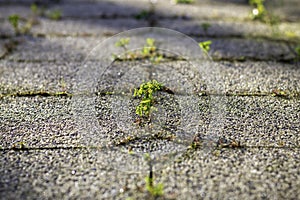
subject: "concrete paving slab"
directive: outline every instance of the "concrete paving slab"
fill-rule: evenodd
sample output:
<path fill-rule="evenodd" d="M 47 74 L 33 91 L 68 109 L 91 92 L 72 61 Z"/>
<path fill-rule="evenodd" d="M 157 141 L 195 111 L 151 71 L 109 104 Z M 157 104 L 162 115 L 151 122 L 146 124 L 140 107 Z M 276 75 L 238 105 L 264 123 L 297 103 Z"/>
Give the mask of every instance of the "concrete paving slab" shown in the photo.
<path fill-rule="evenodd" d="M 273 37 L 269 27 L 249 20 L 251 8 L 246 0 L 208 0 L 198 1 L 193 5 L 172 5 L 169 0 L 158 1 L 155 7 L 155 16 L 151 15 L 151 5 L 148 0 L 141 1 L 97 0 L 93 1 L 71 0 L 55 1 L 11 0 L 0 0 L 0 37 L 5 39 L 0 42 L 0 57 L 5 52 L 0 63 L 0 155 L 0 199 L 125 199 L 129 197 L 136 199 L 296 199 L 300 196 L 299 127 L 299 92 L 299 65 L 294 61 L 296 55 L 293 49 L 299 40 L 298 3 L 294 0 L 284 1 L 271 1 L 275 6 L 267 7 L 287 21 L 272 28 L 280 34 Z M 85 79 L 96 71 L 80 71 L 80 78 L 73 76 L 87 54 L 97 42 L 125 29 L 143 26 L 148 24 L 167 26 L 184 31 L 195 37 L 197 41 L 212 40 L 211 54 L 217 62 L 201 61 L 201 66 L 208 69 L 205 74 L 200 73 L 199 78 L 189 70 L 185 70 L 185 64 L 175 60 L 159 64 L 157 74 L 144 70 L 137 64 L 138 73 L 129 73 L 130 62 L 117 63 L 119 67 L 104 79 Z M 179 102 L 198 106 L 198 137 L 188 139 L 200 142 L 198 146 L 189 147 L 187 143 L 181 143 L 180 155 L 173 156 L 176 146 L 168 134 L 155 135 L 139 138 L 137 133 L 148 134 L 149 130 L 138 132 L 133 124 L 135 115 L 134 105 L 138 105 L 138 99 L 134 99 L 124 106 L 130 97 L 112 93 L 93 95 L 80 92 L 77 87 L 84 81 L 92 80 L 96 86 L 87 91 L 104 88 L 105 84 L 119 83 L 117 89 L 124 90 L 123 82 L 133 85 L 151 76 L 167 83 L 171 90 L 182 90 L 177 81 L 183 80 L 202 91 L 208 90 L 209 96 L 199 96 L 187 99 L 184 95 L 161 92 L 159 101 L 164 103 L 156 107 L 166 112 L 156 112 L 156 122 L 151 128 L 155 131 L 160 130 L 162 124 L 168 125 L 163 133 L 175 131 L 176 127 L 189 129 L 195 112 L 179 112 Z M 63 17 L 61 21 L 54 22 L 40 16 L 41 24 L 33 27 L 31 35 L 16 37 L 6 17 L 15 12 L 24 17 L 30 16 L 30 6 L 32 2 L 42 3 L 49 9 L 61 9 Z M 149 166 L 143 154 L 150 151 L 154 159 L 154 184 L 162 183 L 164 187 L 164 197 L 155 198 L 147 191 L 145 179 L 149 172 Z M 106 64 L 99 61 L 99 55 L 110 56 L 112 48 L 102 48 L 88 58 L 92 69 L 97 69 L 97 74 Z M 182 41 L 171 41 L 174 52 L 183 49 Z M 6 40 L 18 40 L 17 44 L 7 53 Z M 73 94 L 72 98 L 58 93 L 66 88 Z M 202 22 L 208 22 L 212 25 L 205 32 Z M 144 38 L 136 43 L 142 47 L 145 42 Z M 13 92 L 21 92 L 20 96 L 9 96 Z M 205 138 L 220 139 L 217 143 Z M 109 141 L 109 146 L 99 146 Z M 267 62 L 253 62 L 263 59 Z M 94 115 L 89 110 L 97 110 Z M 39 93 L 43 89 L 47 93 Z"/>
<path fill-rule="evenodd" d="M 242 39 L 211 39 L 212 43 L 211 47 L 211 51 L 210 53 L 214 59 L 243 60 L 251 59 L 254 60 L 288 61 L 292 61 L 296 59 L 296 56 L 293 50 L 284 42 L 278 42 L 270 41 L 259 39 Z"/>
<path fill-rule="evenodd" d="M 276 91 L 283 91 L 287 97 L 295 97 L 299 96 L 300 90 L 298 82 L 300 76 L 299 67 L 291 64 L 287 64 L 272 62 L 214 62 L 204 61 L 200 64 L 201 70 L 189 75 L 186 71 L 183 74 L 179 71 L 189 67 L 188 63 L 181 61 L 175 62 L 167 62 L 155 65 L 155 69 L 160 71 L 160 73 L 152 76 L 160 80 L 174 90 L 182 90 L 177 83 L 176 85 L 176 80 L 185 79 L 189 80 L 199 91 L 206 91 L 214 93 L 224 93 L 240 95 L 276 95 Z M 53 93 L 65 91 L 73 93 L 76 92 L 76 84 L 84 84 L 77 81 L 81 81 L 79 74 L 84 78 L 85 74 L 83 70 L 80 74 L 77 70 L 82 69 L 83 62 L 69 62 L 63 61 L 50 63 L 46 61 L 38 62 L 26 62 L 22 63 L 4 60 L 0 62 L 0 94 L 5 95 L 20 93 L 44 91 Z M 126 86 L 128 90 L 128 83 L 139 85 L 143 80 L 147 80 L 149 74 L 140 64 L 140 62 L 120 62 L 103 76 L 102 73 L 107 66 L 102 66 L 97 60 L 86 63 L 92 69 L 98 69 L 94 72 L 94 78 L 101 80 L 103 90 L 111 85 L 118 85 L 120 91 Z M 126 76 L 122 77 L 123 82 L 128 81 L 127 86 L 121 84 L 120 76 L 123 72 Z M 142 67 L 144 74 L 138 74 L 137 67 Z M 127 69 L 133 73 L 130 75 L 123 69 Z M 216 87 L 216 83 L 220 83 L 220 88 Z M 86 77 L 91 72 L 86 70 Z M 173 73 L 172 77 L 165 73 Z M 200 79 L 192 79 L 194 75 Z M 209 85 L 205 90 L 204 85 Z M 133 80 L 129 77 L 135 77 Z M 203 75 L 203 71 L 207 76 Z M 94 85 L 95 88 L 99 86 Z"/>
<path fill-rule="evenodd" d="M 34 62 L 39 62 L 46 61 L 50 62 L 61 61 L 82 61 L 85 57 L 85 52 L 80 49 L 84 47 L 91 49 L 94 45 L 95 41 L 101 41 L 102 38 L 93 39 L 90 43 L 86 43 L 86 38 L 80 38 L 66 37 L 68 38 L 60 37 L 39 38 L 28 36 L 24 36 L 26 37 L 20 39 L 21 42 L 17 46 L 13 52 L 7 56 L 7 60 L 23 62 L 29 61 Z"/>
<path fill-rule="evenodd" d="M 294 99 L 288 100 L 271 97 L 229 97 L 226 102 L 226 108 L 227 106 L 224 122 L 224 130 L 221 135 L 224 137 L 231 137 L 248 146 L 273 146 L 277 147 L 281 146 L 290 147 L 300 147 L 300 141 L 298 135 L 300 128 L 299 114 L 300 103 L 299 99 Z"/>
<path fill-rule="evenodd" d="M 209 3 L 197 0 L 195 4 L 172 4 L 171 1 L 166 0 L 164 1 L 158 1 L 156 5 L 156 14 L 166 17 L 189 18 L 206 20 L 209 19 L 236 19 L 243 20 L 247 19 L 251 10 L 250 6 L 238 4 L 234 4 L 222 2 L 216 2 L 210 1 Z M 232 12 L 233 9 L 236 12 Z"/>
<path fill-rule="evenodd" d="M 6 56 L 8 60 L 19 61 L 63 61 L 80 61 L 84 59 L 86 54 L 90 52 L 96 45 L 99 42 L 108 37 L 107 36 L 94 38 L 95 37 L 88 38 L 66 37 L 68 38 L 60 37 L 38 38 L 26 37 L 20 40 L 21 41 L 14 50 L 13 52 Z M 230 38 L 226 39 L 204 38 L 195 37 L 195 39 L 199 42 L 207 40 L 211 40 L 212 42 L 210 54 L 216 60 L 252 60 L 263 60 L 286 61 L 293 61 L 297 58 L 295 52 L 284 42 L 278 42 L 259 39 L 250 39 Z M 144 46 L 145 42 L 145 39 L 140 41 L 140 47 Z M 178 46 L 178 51 L 182 50 L 182 46 Z"/>
<path fill-rule="evenodd" d="M 1 146 L 4 148 L 10 148 L 18 142 L 24 142 L 27 146 L 35 148 L 41 147 L 74 146 L 101 145 L 103 140 L 105 142 L 109 141 L 117 144 L 129 137 L 136 138 L 144 130 L 134 125 L 137 117 L 135 114 L 135 107 L 138 103 L 137 99 L 135 100 L 129 97 L 113 96 L 108 95 L 103 97 L 98 97 L 89 109 L 85 103 L 86 99 L 81 99 L 80 103 L 74 105 L 74 101 L 66 97 L 6 97 L 1 99 Z M 295 99 L 287 100 L 274 97 L 235 97 L 224 97 L 220 106 L 224 111 L 219 115 L 223 128 L 213 135 L 219 138 L 233 139 L 246 146 L 281 147 L 295 147 L 299 146 L 300 142 L 297 136 L 300 128 L 299 124 L 299 100 Z M 163 109 L 168 118 L 159 118 L 159 123 L 154 123 L 153 131 L 162 131 L 162 127 L 165 131 L 175 131 L 184 130 L 189 132 L 192 128 L 188 131 L 185 126 L 189 123 L 199 127 L 199 136 L 210 135 L 209 126 L 218 117 L 209 112 L 215 107 L 214 100 L 207 97 L 203 97 L 196 99 L 190 99 L 180 95 L 175 95 L 173 100 L 170 99 L 172 95 L 160 99 L 163 103 L 163 108 L 158 104 L 159 109 Z M 76 121 L 76 115 L 85 115 L 76 111 L 79 107 L 83 113 L 93 109 L 95 110 L 95 119 L 86 118 L 85 121 Z M 94 127 L 95 133 L 85 133 L 80 124 L 91 123 L 93 120 L 98 121 L 98 125 Z M 188 111 L 193 103 L 199 110 L 194 113 L 190 113 L 190 119 L 186 118 L 184 113 Z M 191 143 L 196 132 L 196 128 L 195 131 L 188 134 L 187 143 Z M 177 106 L 180 106 L 181 111 L 175 112 Z M 161 117 L 158 112 L 156 117 Z M 154 125 L 159 125 L 157 130 Z M 86 113 L 92 116 L 94 113 Z M 171 103 L 169 107 L 167 102 Z M 120 117 L 121 114 L 125 116 Z"/>
<path fill-rule="evenodd" d="M 54 62 L 50 63 L 46 62 L 28 63 L 8 62 L 4 60 L 0 62 L 1 69 L 0 86 L 0 95 L 13 95 L 19 93 L 28 94 L 31 92 L 42 92 L 40 91 L 55 93 L 63 92 L 67 92 L 71 90 L 73 83 L 72 83 L 76 76 L 76 69 L 80 67 L 80 63 L 73 63 L 59 62 L 61 63 Z"/>
<path fill-rule="evenodd" d="M 87 36 L 102 37 L 106 35 L 111 36 L 120 32 L 135 28 L 144 27 L 148 26 L 148 22 L 142 20 L 130 19 L 104 19 L 98 20 L 100 19 L 80 20 L 70 20 L 56 21 L 44 19 L 40 21 L 40 25 L 33 27 L 31 33 L 38 35 L 49 35 L 56 36 L 54 35 L 61 36 L 65 35 L 68 36 Z"/>
<path fill-rule="evenodd" d="M 273 149 L 256 148 L 252 149 L 222 149 L 218 154 L 206 156 L 201 149 L 190 153 L 190 158 L 186 157 L 172 163 L 160 171 L 154 171 L 154 184 L 162 183 L 164 187 L 164 195 L 162 199 L 237 199 L 243 198 L 248 199 L 296 199 L 299 195 L 299 149 Z M 46 198 L 51 199 L 76 199 L 80 198 L 97 199 L 123 199 L 129 197 L 136 199 L 155 199 L 146 191 L 144 178 L 149 174 L 145 173 L 136 174 L 123 172 L 104 165 L 113 155 L 108 152 L 104 153 L 98 150 L 90 151 L 83 149 L 54 150 L 1 151 L 1 196 L 5 199 L 13 199 L 17 198 L 28 199 Z"/>
<path fill-rule="evenodd" d="M 221 38 L 226 37 L 259 38 L 259 37 L 263 38 L 276 39 L 295 41 L 300 38 L 299 27 L 300 23 L 282 23 L 274 26 L 270 26 L 257 21 L 246 21 L 242 22 L 238 21 L 206 20 L 197 20 L 175 19 L 162 19 L 157 22 L 158 26 L 164 27 L 176 30 L 191 36 L 214 37 Z"/>
<path fill-rule="evenodd" d="M 134 17 L 139 14 L 144 10 L 149 10 L 150 5 L 147 0 L 139 1 L 135 0 L 127 1 L 115 1 L 108 0 L 104 1 L 66 1 L 58 2 L 52 1 L 39 2 L 43 5 L 38 4 L 38 8 L 42 9 L 43 6 L 45 14 L 52 10 L 59 9 L 61 12 L 63 18 L 129 18 Z M 12 14 L 18 14 L 22 17 L 26 18 L 31 16 L 32 12 L 29 6 L 36 1 L 32 1 L 24 2 L 20 1 L 15 3 L 11 2 L 1 5 L 0 12 L 1 13 L 0 18 L 4 19 L 5 18 Z M 21 2 L 22 4 L 17 5 Z"/>
<path fill-rule="evenodd" d="M 42 147 L 77 146 L 79 139 L 76 130 L 77 125 L 74 123 L 74 119 L 72 117 L 72 112 L 70 104 L 70 99 L 67 97 L 48 97 L 34 96 L 32 97 L 8 98 L 1 98 L 1 129 L 1 141 L 0 146 L 3 148 L 11 148 L 15 146 L 18 147 L 20 143 L 24 143 L 25 146 L 32 147 Z"/>

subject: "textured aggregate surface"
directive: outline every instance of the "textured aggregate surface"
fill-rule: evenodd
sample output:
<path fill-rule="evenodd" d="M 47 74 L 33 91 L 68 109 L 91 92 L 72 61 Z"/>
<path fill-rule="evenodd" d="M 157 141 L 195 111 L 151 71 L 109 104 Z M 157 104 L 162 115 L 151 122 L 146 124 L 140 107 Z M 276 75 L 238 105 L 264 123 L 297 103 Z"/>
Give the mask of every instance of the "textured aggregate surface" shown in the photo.
<path fill-rule="evenodd" d="M 168 0 L 159 0 L 153 5 L 147 0 L 130 0 L 126 1 L 112 0 L 45 0 L 0 0 L 0 199 L 189 199 L 299 199 L 300 193 L 300 72 L 299 57 L 295 49 L 300 43 L 299 0 L 275 1 L 266 1 L 266 8 L 281 19 L 278 24 L 273 25 L 251 20 L 248 14 L 253 10 L 246 0 L 198 0 L 193 4 L 177 4 Z M 212 59 L 198 55 L 191 44 L 183 45 L 180 39 L 169 38 L 162 34 L 153 34 L 160 46 L 165 40 L 171 42 L 172 50 L 166 54 L 174 57 L 154 65 L 143 61 L 117 61 L 108 67 L 105 58 L 111 57 L 117 47 L 108 45 L 90 52 L 96 45 L 123 31 L 146 26 L 155 26 L 174 29 L 190 36 L 197 42 L 211 40 L 212 44 L 208 54 Z M 134 89 L 144 81 L 155 78 L 168 88 L 155 94 L 157 111 L 153 113 L 150 124 L 144 119 L 139 119 L 134 110 L 140 99 L 132 97 Z M 12 13 L 21 16 L 20 27 L 26 25 L 26 19 L 35 18 L 36 22 L 27 34 L 17 35 L 7 19 Z M 150 175 L 152 166 L 154 187 L 163 184 L 163 196 L 155 197 L 147 188 L 145 178 Z M 136 39 L 131 48 L 145 46 L 145 37 L 138 35 L 128 35 Z M 189 62 L 180 59 L 173 54 L 182 51 L 192 56 Z M 30 9 L 31 3 L 36 3 L 43 13 L 35 17 Z M 61 11 L 61 20 L 51 20 L 48 14 L 57 9 Z"/>

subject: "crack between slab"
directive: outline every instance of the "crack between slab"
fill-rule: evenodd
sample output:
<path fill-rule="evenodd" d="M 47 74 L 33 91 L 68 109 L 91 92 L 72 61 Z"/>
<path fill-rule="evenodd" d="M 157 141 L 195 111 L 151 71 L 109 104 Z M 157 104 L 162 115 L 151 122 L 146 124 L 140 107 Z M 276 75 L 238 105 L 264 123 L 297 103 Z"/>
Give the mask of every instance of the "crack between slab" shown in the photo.
<path fill-rule="evenodd" d="M 91 149 L 96 150 L 100 150 L 107 149 L 106 147 L 100 146 L 67 146 L 63 147 L 25 147 L 19 148 L 15 147 L 7 148 L 1 148 L 0 151 L 4 152 L 7 151 L 19 151 L 44 150 L 82 150 L 82 149 L 86 150 Z M 296 149 L 300 149 L 300 146 L 268 146 L 263 145 L 255 146 L 242 145 L 238 146 L 226 146 L 216 147 L 216 149 L 292 149 L 290 150 Z M 200 147 L 196 147 L 198 148 L 194 148 L 195 150 L 199 148 L 199 149 L 203 149 Z M 115 146 L 119 146 L 121 145 L 117 145 Z"/>
<path fill-rule="evenodd" d="M 237 93 L 233 92 L 220 93 L 216 93 L 204 91 L 200 91 L 196 93 L 190 94 L 185 93 L 181 92 L 172 91 L 171 89 L 167 88 L 166 87 L 163 91 L 173 95 L 182 96 L 196 95 L 200 97 L 205 97 L 203 96 L 211 97 L 209 96 L 231 97 L 270 97 L 288 99 L 299 99 L 300 97 L 300 93 L 288 93 L 284 91 L 276 91 L 268 93 L 266 91 L 265 93 L 261 92 L 252 93 L 244 92 Z M 73 96 L 82 98 L 90 96 L 111 96 L 111 95 L 124 97 L 127 96 L 131 96 L 133 95 L 128 95 L 123 92 L 112 92 L 106 91 L 98 92 L 93 95 L 89 93 L 84 93 L 80 94 L 65 92 L 67 91 L 58 92 L 36 91 L 31 91 L 27 92 L 18 92 L 14 93 L 0 94 L 0 99 L 6 97 L 33 97 L 37 96 L 46 97 L 73 97 Z"/>
<path fill-rule="evenodd" d="M 73 96 L 73 94 L 66 92 L 49 92 L 43 91 L 39 91 L 37 92 L 23 92 L 25 93 L 20 92 L 8 94 L 0 94 L 0 99 L 4 97 L 34 97 L 38 96 L 43 97 L 69 97 Z"/>

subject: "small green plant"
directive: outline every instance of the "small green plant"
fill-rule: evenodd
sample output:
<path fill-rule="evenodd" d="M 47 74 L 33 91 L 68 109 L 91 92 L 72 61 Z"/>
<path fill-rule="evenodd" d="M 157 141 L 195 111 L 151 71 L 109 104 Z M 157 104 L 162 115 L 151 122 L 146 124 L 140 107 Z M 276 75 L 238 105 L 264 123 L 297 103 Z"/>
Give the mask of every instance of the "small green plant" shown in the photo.
<path fill-rule="evenodd" d="M 272 25 L 273 25 L 279 22 L 279 18 L 275 16 L 270 14 L 267 10 L 264 5 L 265 0 L 249 0 L 249 4 L 254 7 L 250 15 L 253 21 L 254 20 L 258 20 L 265 23 Z"/>
<path fill-rule="evenodd" d="M 159 184 L 154 185 L 153 170 L 153 165 L 150 154 L 149 153 L 145 153 L 144 156 L 145 161 L 147 161 L 149 165 L 149 175 L 145 177 L 146 187 L 147 191 L 154 197 L 164 196 L 162 195 L 164 195 L 163 188 L 164 188 L 162 183 L 157 183 Z"/>
<path fill-rule="evenodd" d="M 120 40 L 115 43 L 116 48 L 117 47 L 120 47 L 124 49 L 126 52 L 127 50 L 127 45 L 129 44 L 130 40 L 130 38 L 121 38 Z"/>
<path fill-rule="evenodd" d="M 151 62 L 155 63 L 159 63 L 163 58 L 163 55 L 158 52 L 157 49 L 156 43 L 155 39 L 151 38 L 147 38 L 146 41 L 146 45 L 143 47 L 142 52 L 142 56 L 145 58 L 149 58 Z"/>
<path fill-rule="evenodd" d="M 206 33 L 207 31 L 211 26 L 211 25 L 212 24 L 205 22 L 201 24 L 201 26 Z"/>
<path fill-rule="evenodd" d="M 195 2 L 195 0 L 174 0 L 172 1 L 176 4 L 191 4 Z"/>
<path fill-rule="evenodd" d="M 164 194 L 163 188 L 164 188 L 163 184 L 161 183 L 159 183 L 155 185 L 153 185 L 153 178 L 150 178 L 148 175 L 145 179 L 146 184 L 146 188 L 149 193 L 153 196 L 156 197 L 163 196 Z"/>
<path fill-rule="evenodd" d="M 297 55 L 297 59 L 300 60 L 300 45 L 298 46 L 294 48 L 296 49 L 294 49 Z"/>
<path fill-rule="evenodd" d="M 19 34 L 20 30 L 19 29 L 19 23 L 20 19 L 19 15 L 15 14 L 11 15 L 8 17 L 9 22 L 12 26 L 16 34 Z"/>
<path fill-rule="evenodd" d="M 162 84 L 155 80 L 153 80 L 146 83 L 142 83 L 139 88 L 140 89 L 135 89 L 134 94 L 133 96 L 142 98 L 141 102 L 140 103 L 136 108 L 136 114 L 140 116 L 141 117 L 145 116 L 149 118 L 150 115 L 154 108 L 155 98 L 154 100 L 153 94 L 157 91 L 161 90 L 163 86 Z"/>
<path fill-rule="evenodd" d="M 262 20 L 266 17 L 267 13 L 267 12 L 264 5 L 264 0 L 249 0 L 249 4 L 255 8 L 252 11 L 252 19 L 257 20 Z"/>
<path fill-rule="evenodd" d="M 145 19 L 149 18 L 149 17 L 151 14 L 151 12 L 146 10 L 142 10 L 142 11 L 134 16 L 136 20 L 137 19 L 138 20 Z"/>
<path fill-rule="evenodd" d="M 32 12 L 32 15 L 27 19 L 22 19 L 22 26 L 20 26 L 20 22 L 21 20 L 20 16 L 16 14 L 10 15 L 8 19 L 13 28 L 16 35 L 22 34 L 26 34 L 30 32 L 30 28 L 31 29 L 33 25 L 38 23 L 37 19 L 38 11 L 39 11 L 37 6 L 36 4 L 32 4 L 30 8 Z"/>
<path fill-rule="evenodd" d="M 26 149 L 27 148 L 27 144 L 26 146 L 25 142 L 21 141 L 19 142 L 17 142 L 13 144 L 11 148 L 14 149 Z"/>
<path fill-rule="evenodd" d="M 62 18 L 62 14 L 61 10 L 57 9 L 53 9 L 55 10 L 52 10 L 47 13 L 47 17 L 51 19 L 52 20 L 60 20 Z"/>
<path fill-rule="evenodd" d="M 30 8 L 32 13 L 36 15 L 38 14 L 38 6 L 34 3 L 32 4 L 31 4 Z"/>
<path fill-rule="evenodd" d="M 204 53 L 208 54 L 209 50 L 210 50 L 210 46 L 212 43 L 212 41 L 208 40 L 209 41 L 204 41 L 199 43 L 199 47 L 201 48 Z"/>
<path fill-rule="evenodd" d="M 158 63 L 164 58 L 163 54 L 159 53 L 157 48 L 155 39 L 151 38 L 147 38 L 146 40 L 146 44 L 143 46 L 142 50 L 134 51 L 129 52 L 127 46 L 129 44 L 130 40 L 129 38 L 122 38 L 114 44 L 116 47 L 120 47 L 125 51 L 124 55 L 120 56 L 113 54 L 113 59 L 127 60 L 131 60 L 148 59 L 153 63 Z"/>

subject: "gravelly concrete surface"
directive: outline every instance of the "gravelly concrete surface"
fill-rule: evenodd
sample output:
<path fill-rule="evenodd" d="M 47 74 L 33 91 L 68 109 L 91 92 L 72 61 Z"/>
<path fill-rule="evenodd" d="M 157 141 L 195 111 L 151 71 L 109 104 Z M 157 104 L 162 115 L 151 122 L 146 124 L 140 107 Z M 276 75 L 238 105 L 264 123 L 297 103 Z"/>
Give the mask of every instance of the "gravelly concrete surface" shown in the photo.
<path fill-rule="evenodd" d="M 299 149 L 273 149 L 255 148 L 242 150 L 225 149 L 220 152 L 203 156 L 202 150 L 195 151 L 190 153 L 190 159 L 183 159 L 170 163 L 168 167 L 154 173 L 155 181 L 164 182 L 165 199 L 238 199 L 242 198 L 253 199 L 297 199 L 299 195 Z M 76 199 L 80 198 L 95 199 L 111 198 L 123 199 L 129 196 L 138 199 L 151 199 L 150 195 L 145 191 L 144 174 L 127 173 L 123 171 L 109 168 L 105 165 L 113 155 L 108 152 L 81 150 L 67 150 L 60 149 L 56 150 L 3 151 L 1 151 L 1 195 L 5 199 L 38 199 L 42 198 L 49 199 Z"/>
<path fill-rule="evenodd" d="M 33 98 L 26 97 L 22 98 L 6 98 L 1 100 L 1 134 L 2 141 L 0 145 L 4 148 L 10 148 L 16 143 L 23 142 L 30 147 L 41 147 L 45 146 L 49 147 L 64 146 L 85 145 L 78 130 L 75 117 L 73 116 L 71 100 L 68 98 L 64 99 L 60 98 L 38 97 Z M 298 135 L 300 127 L 299 124 L 299 100 L 286 100 L 273 97 L 227 97 L 224 101 L 225 111 L 221 117 L 224 128 L 221 132 L 217 133 L 218 136 L 236 140 L 247 146 L 265 146 L 288 147 L 298 147 L 300 143 Z M 117 120 L 118 112 L 125 112 L 115 110 L 113 114 L 111 109 L 117 109 L 116 105 L 112 104 L 113 97 L 101 98 L 99 102 L 96 106 L 99 123 L 99 134 L 92 138 L 91 145 L 96 145 L 97 137 L 101 138 L 100 135 L 119 141 L 129 136 L 133 137 L 133 131 L 140 130 L 133 126 L 126 125 L 125 134 L 121 135 L 123 124 L 124 122 L 133 123 L 135 119 L 134 110 L 131 110 L 130 119 L 121 121 Z M 208 129 L 207 125 L 215 118 L 209 114 L 209 107 L 213 106 L 210 100 L 201 97 L 198 101 L 200 105 L 201 113 L 197 118 L 199 127 L 199 134 L 204 134 Z M 172 122 L 164 121 L 165 126 L 172 126 Z M 174 112 L 175 108 L 171 106 L 170 111 Z M 130 130 L 132 133 L 127 133 Z M 193 133 L 190 137 L 193 138 Z"/>
<path fill-rule="evenodd" d="M 84 1 L 80 0 L 44 1 L 22 0 L 0 0 L 0 186 L 0 199 L 236 199 L 298 199 L 300 195 L 300 164 L 299 151 L 300 111 L 299 86 L 300 74 L 298 58 L 294 48 L 299 45 L 299 2 L 295 0 L 283 1 L 267 1 L 267 9 L 279 16 L 282 21 L 274 26 L 250 20 L 249 13 L 252 9 L 246 0 L 199 0 L 193 5 L 173 4 L 168 0 L 159 0 L 154 7 L 148 1 L 132 0 L 128 1 L 110 0 Z M 114 47 L 106 46 L 90 55 L 86 63 L 82 62 L 96 44 L 122 31 L 151 25 L 175 29 L 189 35 L 197 41 L 212 40 L 209 54 L 214 60 L 193 60 L 201 70 L 197 73 L 189 68 L 186 62 L 174 60 L 157 64 L 155 70 L 146 68 L 139 62 L 115 62 L 104 74 L 98 75 L 105 67 L 100 55 L 109 56 Z M 151 126 L 138 127 L 134 107 L 139 101 L 127 95 L 142 81 L 154 77 L 165 84 L 174 94 L 165 91 L 158 94 L 160 104 L 155 104 L 158 109 Z M 8 15 L 16 13 L 22 17 L 21 25 L 32 16 L 30 5 L 36 2 L 45 6 L 44 15 L 36 17 L 37 21 L 28 34 L 17 36 L 7 20 Z M 145 179 L 151 170 L 145 152 L 151 152 L 153 166 L 154 184 L 163 183 L 163 196 L 155 198 L 147 189 Z M 49 19 L 46 14 L 55 9 L 62 10 L 62 19 L 55 21 Z M 172 39 L 172 52 L 184 50 L 183 42 Z M 138 38 L 135 45 L 144 46 L 145 41 L 135 34 L 131 36 Z M 155 35 L 161 43 L 166 35 Z M 198 145 L 193 147 L 189 146 L 193 141 Z M 112 90 L 117 90 L 112 94 L 104 94 Z M 172 139 L 175 135 L 182 140 Z M 195 121 L 199 127 L 194 130 Z M 87 91 L 96 93 L 83 93 Z"/>
<path fill-rule="evenodd" d="M 212 85 L 216 82 L 220 82 L 222 92 L 235 93 L 267 93 L 271 94 L 275 90 L 281 90 L 292 96 L 300 92 L 298 80 L 300 79 L 299 70 L 297 65 L 287 64 L 272 62 L 238 62 L 234 63 L 230 62 L 214 62 L 204 61 L 200 70 L 196 73 L 201 77 L 201 71 L 207 69 L 211 74 L 207 77 L 202 77 L 207 84 Z M 61 61 L 51 62 L 43 61 L 34 63 L 30 62 L 24 62 L 22 63 L 6 60 L 0 62 L 1 69 L 0 74 L 0 94 L 7 94 L 15 92 L 41 91 L 50 91 L 54 92 L 71 91 L 75 88 L 73 81 L 77 80 L 76 74 L 82 63 L 80 62 L 73 62 Z M 161 64 L 161 68 L 176 69 L 186 66 L 186 62 L 170 62 Z M 125 63 L 119 63 L 121 68 L 132 70 L 139 64 L 137 63 L 130 68 L 131 63 L 123 62 Z M 100 70 L 105 68 L 100 66 L 98 61 L 88 63 L 91 65 L 97 66 Z M 213 92 L 220 92 L 218 88 L 211 87 L 207 89 Z M 208 68 L 213 65 L 213 70 Z M 100 73 L 98 78 L 101 79 Z M 176 72 L 175 77 L 176 80 Z"/>

